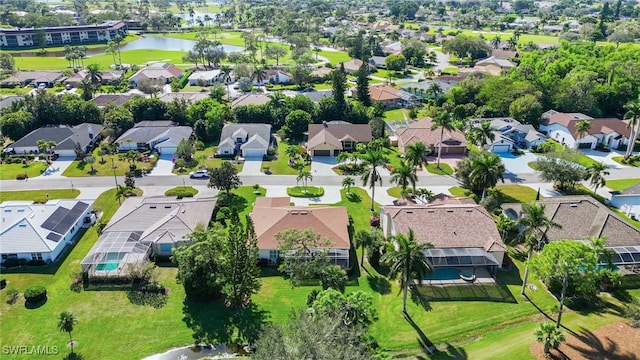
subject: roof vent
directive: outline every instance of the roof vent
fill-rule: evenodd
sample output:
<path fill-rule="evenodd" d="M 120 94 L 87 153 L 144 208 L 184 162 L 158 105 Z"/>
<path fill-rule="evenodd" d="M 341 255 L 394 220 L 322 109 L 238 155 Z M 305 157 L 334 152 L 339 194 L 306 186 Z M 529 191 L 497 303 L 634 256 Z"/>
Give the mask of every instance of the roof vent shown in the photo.
<path fill-rule="evenodd" d="M 155 209 L 158 208 L 154 205 L 150 205 L 149 209 L 150 208 L 151 209 Z"/>
<path fill-rule="evenodd" d="M 428 210 L 428 213 L 435 213 L 435 211 L 433 210 Z"/>
<path fill-rule="evenodd" d="M 470 213 L 474 211 L 470 209 L 466 209 L 465 212 L 466 212 Z"/>
<path fill-rule="evenodd" d="M 406 213 L 411 214 L 413 214 L 413 211 L 406 211 Z"/>
<path fill-rule="evenodd" d="M 451 210 L 447 210 L 447 213 L 452 213 L 455 211 Z"/>
<path fill-rule="evenodd" d="M 292 213 L 291 211 L 291 215 L 298 215 L 298 212 L 297 211 L 293 211 Z"/>
<path fill-rule="evenodd" d="M 171 208 L 171 205 L 165 205 L 164 208 L 169 209 Z"/>
<path fill-rule="evenodd" d="M 309 213 L 306 211 L 302 211 L 301 210 L 300 215 L 306 215 Z"/>
<path fill-rule="evenodd" d="M 578 204 L 577 203 L 573 203 L 569 205 L 573 208 L 577 208 L 578 206 Z"/>
<path fill-rule="evenodd" d="M 328 123 L 325 121 L 323 121 L 322 125 L 323 123 L 323 127 L 327 128 L 328 127 Z"/>

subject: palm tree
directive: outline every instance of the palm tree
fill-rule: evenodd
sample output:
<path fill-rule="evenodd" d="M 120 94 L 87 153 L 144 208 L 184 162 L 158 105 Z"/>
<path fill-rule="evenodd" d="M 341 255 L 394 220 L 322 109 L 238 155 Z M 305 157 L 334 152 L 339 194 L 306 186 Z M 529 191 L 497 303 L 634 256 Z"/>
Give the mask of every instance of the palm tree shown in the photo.
<path fill-rule="evenodd" d="M 598 188 L 606 185 L 606 181 L 605 176 L 609 176 L 608 166 L 601 162 L 599 163 L 594 163 L 588 166 L 587 171 L 589 176 L 591 187 L 592 185 L 594 189 L 594 193 L 596 193 Z"/>
<path fill-rule="evenodd" d="M 98 64 L 91 64 L 87 66 L 88 77 L 90 81 L 94 88 L 95 89 L 97 89 L 100 85 L 102 81 L 102 73 Z"/>
<path fill-rule="evenodd" d="M 478 126 L 472 128 L 469 135 L 476 143 L 482 149 L 484 145 L 495 140 L 495 135 L 490 126 L 490 122 L 485 122 Z"/>
<path fill-rule="evenodd" d="M 472 165 L 472 170 L 469 175 L 469 178 L 476 188 L 482 188 L 482 200 L 484 200 L 486 195 L 486 189 L 495 187 L 495 186 L 500 179 L 504 183 L 503 173 L 506 171 L 504 165 L 500 157 L 496 154 L 489 152 L 482 152 L 478 157 L 473 160 Z"/>
<path fill-rule="evenodd" d="M 374 209 L 375 186 L 377 182 L 382 186 L 382 179 L 380 174 L 377 168 L 383 166 L 387 163 L 387 160 L 381 152 L 370 148 L 367 148 L 366 152 L 360 156 L 362 163 L 367 170 L 362 176 L 361 179 L 364 186 L 368 185 L 372 190 L 372 195 L 371 210 L 373 213 Z"/>
<path fill-rule="evenodd" d="M 90 165 L 91 171 L 92 176 L 95 172 L 93 164 L 94 164 L 96 160 L 95 157 L 91 156 L 87 156 L 82 160 L 86 163 Z"/>
<path fill-rule="evenodd" d="M 296 180 L 298 181 L 302 181 L 303 183 L 303 192 L 307 192 L 306 187 L 307 189 L 307 183 L 308 181 L 313 179 L 313 177 L 310 171 L 306 170 L 300 170 Z"/>
<path fill-rule="evenodd" d="M 72 332 L 74 327 L 78 322 L 74 315 L 69 311 L 65 311 L 60 314 L 58 322 L 58 329 L 64 332 L 68 332 L 70 337 L 70 341 L 71 353 L 73 353 L 73 345 Z"/>
<path fill-rule="evenodd" d="M 496 35 L 491 42 L 493 46 L 494 49 L 498 49 L 501 43 L 501 37 L 500 35 Z"/>
<path fill-rule="evenodd" d="M 42 140 L 37 140 L 37 147 L 39 152 L 45 154 L 45 158 L 47 163 L 47 168 L 48 168 L 51 162 L 51 155 L 52 149 L 56 147 L 57 145 L 58 144 L 54 141 L 44 140 L 40 139 Z"/>
<path fill-rule="evenodd" d="M 376 244 L 382 244 L 384 241 L 384 237 L 381 230 L 378 228 L 372 228 L 368 230 L 359 230 L 354 236 L 354 248 L 361 247 L 362 253 L 360 264 L 362 268 L 364 263 L 365 249 L 370 248 Z M 369 253 L 369 257 L 371 257 L 372 253 Z"/>
<path fill-rule="evenodd" d="M 121 205 L 122 200 L 128 196 L 130 190 L 126 186 L 118 185 L 117 185 L 116 189 L 116 193 L 115 197 Z"/>
<path fill-rule="evenodd" d="M 576 132 L 578 137 L 577 141 L 583 138 L 587 135 L 588 135 L 591 128 L 592 127 L 592 123 L 588 120 L 583 120 L 576 123 Z"/>
<path fill-rule="evenodd" d="M 421 282 L 427 274 L 432 272 L 432 265 L 426 260 L 425 250 L 433 248 L 432 243 L 422 243 L 420 244 L 416 241 L 414 231 L 409 227 L 408 237 L 403 234 L 399 234 L 394 237 L 397 247 L 389 251 L 380 260 L 390 266 L 388 274 L 389 278 L 394 278 L 399 275 L 403 294 L 403 313 L 406 313 L 407 292 L 410 285 L 417 279 Z"/>
<path fill-rule="evenodd" d="M 342 187 L 347 189 L 347 194 L 350 194 L 350 187 L 355 185 L 355 182 L 353 178 L 348 176 L 342 180 Z"/>
<path fill-rule="evenodd" d="M 120 46 L 123 40 L 123 37 L 119 34 L 114 37 L 114 42 L 116 46 L 116 48 L 118 52 L 118 56 L 119 66 L 118 68 L 121 68 L 122 66 L 121 51 L 121 46 Z"/>
<path fill-rule="evenodd" d="M 107 42 L 107 46 L 106 53 L 112 55 L 113 63 L 114 67 L 118 69 L 118 65 L 116 61 L 116 55 L 118 51 L 116 47 L 115 43 L 112 39 Z"/>
<path fill-rule="evenodd" d="M 456 130 L 456 127 L 454 119 L 448 111 L 441 111 L 433 120 L 431 131 L 439 128 L 441 129 L 440 140 L 438 144 L 437 169 L 440 169 L 440 164 L 442 148 L 442 144 L 444 137 L 444 131 L 452 131 Z"/>
<path fill-rule="evenodd" d="M 229 101 L 230 97 L 229 88 L 229 84 L 232 80 L 232 68 L 228 65 L 222 65 L 220 69 L 220 74 L 222 78 L 225 83 L 227 90 L 227 101 Z"/>
<path fill-rule="evenodd" d="M 536 341 L 544 344 L 544 351 L 545 359 L 549 357 L 551 349 L 556 349 L 565 341 L 565 337 L 561 330 L 555 326 L 550 322 L 544 322 L 546 323 L 541 323 L 539 328 L 534 331 L 534 335 L 536 336 Z"/>
<path fill-rule="evenodd" d="M 409 163 L 405 161 L 401 161 L 400 166 L 394 167 L 391 172 L 391 176 L 390 181 L 400 186 L 402 191 L 401 193 L 403 198 L 405 196 L 406 190 L 409 185 L 412 185 L 412 189 L 415 191 L 417 176 L 414 171 L 414 167 Z"/>
<path fill-rule="evenodd" d="M 517 223 L 518 227 L 522 228 L 521 237 L 528 252 L 527 262 L 526 263 L 521 294 L 525 294 L 526 285 L 528 277 L 530 260 L 534 249 L 539 249 L 542 241 L 544 240 L 547 231 L 552 228 L 561 228 L 560 224 L 554 222 L 547 217 L 545 213 L 545 205 L 533 202 L 529 204 L 523 204 L 522 209 L 524 213 Z"/>
<path fill-rule="evenodd" d="M 630 102 L 625 105 L 627 112 L 624 117 L 625 119 L 629 119 L 629 122 L 627 126 L 631 129 L 630 133 L 629 142 L 624 158 L 625 160 L 629 158 L 633 152 L 634 147 L 640 133 L 640 95 L 637 100 Z"/>
<path fill-rule="evenodd" d="M 88 77 L 85 77 L 80 83 L 80 88 L 82 91 L 82 99 L 86 101 L 88 101 L 92 99 L 93 95 L 93 85 Z"/>
<path fill-rule="evenodd" d="M 253 76 L 255 80 L 258 84 L 261 84 L 266 78 L 266 72 L 262 69 L 258 67 L 256 67 L 254 71 Z"/>
<path fill-rule="evenodd" d="M 441 85 L 435 82 L 433 82 L 426 90 L 426 94 L 429 94 L 432 98 L 436 99 L 443 91 Z"/>
<path fill-rule="evenodd" d="M 425 145 L 423 141 L 415 141 L 408 145 L 405 149 L 405 158 L 412 166 L 414 170 L 414 174 L 418 169 L 422 169 L 423 166 L 427 164 L 425 157 L 431 153 L 431 149 Z"/>

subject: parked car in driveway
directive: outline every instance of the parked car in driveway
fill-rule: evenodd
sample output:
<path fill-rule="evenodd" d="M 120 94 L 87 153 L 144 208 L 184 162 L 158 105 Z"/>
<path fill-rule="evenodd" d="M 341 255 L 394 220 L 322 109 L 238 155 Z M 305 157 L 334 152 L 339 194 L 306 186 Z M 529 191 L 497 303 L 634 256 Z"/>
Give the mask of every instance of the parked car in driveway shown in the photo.
<path fill-rule="evenodd" d="M 189 176 L 193 179 L 196 178 L 208 178 L 209 176 L 209 174 L 207 170 L 198 170 L 193 172 L 190 172 Z"/>

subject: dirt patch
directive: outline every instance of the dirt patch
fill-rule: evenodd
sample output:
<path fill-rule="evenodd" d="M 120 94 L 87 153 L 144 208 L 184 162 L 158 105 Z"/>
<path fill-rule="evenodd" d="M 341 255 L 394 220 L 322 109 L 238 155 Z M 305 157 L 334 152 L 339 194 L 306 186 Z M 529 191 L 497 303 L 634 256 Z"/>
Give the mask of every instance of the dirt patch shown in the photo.
<path fill-rule="evenodd" d="M 551 351 L 551 359 L 568 359 L 575 360 L 579 359 L 600 360 L 618 359 L 623 360 L 634 360 L 640 358 L 640 329 L 636 329 L 632 328 L 625 323 L 615 323 L 601 328 L 593 332 L 583 329 L 576 334 L 565 333 L 567 341 L 561 345 L 559 349 Z M 538 359 L 544 359 L 543 344 L 539 343 L 535 343 L 530 346 L 531 353 Z"/>

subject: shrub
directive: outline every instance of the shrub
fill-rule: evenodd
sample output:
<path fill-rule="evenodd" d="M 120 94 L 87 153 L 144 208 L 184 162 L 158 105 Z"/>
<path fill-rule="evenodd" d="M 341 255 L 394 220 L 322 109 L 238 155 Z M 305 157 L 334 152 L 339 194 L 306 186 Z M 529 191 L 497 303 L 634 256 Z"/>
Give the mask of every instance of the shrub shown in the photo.
<path fill-rule="evenodd" d="M 28 176 L 25 172 L 24 174 L 20 174 L 16 175 L 16 180 L 24 180 L 28 178 Z"/>
<path fill-rule="evenodd" d="M 4 289 L 5 288 L 7 283 L 5 278 L 0 278 L 0 289 Z"/>
<path fill-rule="evenodd" d="M 524 151 L 520 149 L 516 149 L 513 151 L 513 155 L 518 156 L 524 155 Z"/>
<path fill-rule="evenodd" d="M 488 212 L 492 212 L 500 207 L 500 202 L 498 198 L 492 194 L 490 194 L 485 196 L 485 199 L 480 201 L 480 205 L 482 205 Z"/>
<path fill-rule="evenodd" d="M 41 266 L 46 264 L 47 263 L 43 260 L 31 260 L 27 261 L 26 265 L 31 266 Z"/>
<path fill-rule="evenodd" d="M 15 289 L 8 289 L 7 292 L 6 303 L 10 305 L 13 305 L 17 300 L 19 296 L 19 292 Z"/>
<path fill-rule="evenodd" d="M 370 226 L 373 227 L 380 227 L 380 220 L 379 216 L 372 216 L 370 219 Z"/>
<path fill-rule="evenodd" d="M 168 190 L 165 192 L 165 196 L 175 196 L 179 199 L 181 199 L 185 197 L 191 197 L 195 196 L 198 192 L 199 191 L 192 187 L 179 186 Z"/>
<path fill-rule="evenodd" d="M 2 263 L 2 266 L 6 268 L 14 268 L 22 266 L 26 264 L 28 262 L 24 259 L 14 258 L 9 258 Z"/>
<path fill-rule="evenodd" d="M 36 304 L 46 300 L 47 296 L 47 292 L 45 287 L 39 286 L 33 286 L 24 291 L 24 295 L 26 302 L 32 304 Z"/>

